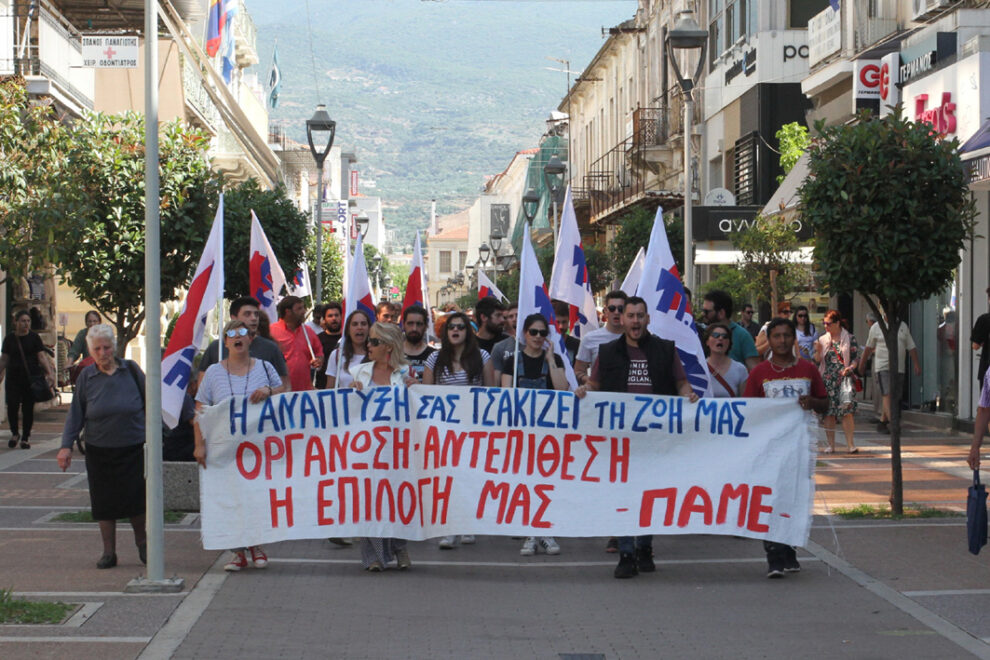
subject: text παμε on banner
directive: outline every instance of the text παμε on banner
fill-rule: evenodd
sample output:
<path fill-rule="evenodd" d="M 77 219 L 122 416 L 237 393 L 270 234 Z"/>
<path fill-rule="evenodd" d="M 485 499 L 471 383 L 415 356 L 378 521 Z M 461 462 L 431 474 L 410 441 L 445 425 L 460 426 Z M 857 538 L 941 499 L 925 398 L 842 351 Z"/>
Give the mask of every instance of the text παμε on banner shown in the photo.
<path fill-rule="evenodd" d="M 802 545 L 809 535 L 813 494 L 813 443 L 806 413 L 792 400 L 701 398 L 695 405 L 681 398 L 592 392 L 583 399 L 562 391 L 416 385 L 411 388 L 344 389 L 286 393 L 252 405 L 240 396 L 203 410 L 199 418 L 207 446 L 207 467 L 201 474 L 202 535 L 205 549 L 225 549 L 293 539 L 360 536 L 423 539 L 451 534 L 548 535 L 567 537 L 652 534 L 729 534 Z"/>

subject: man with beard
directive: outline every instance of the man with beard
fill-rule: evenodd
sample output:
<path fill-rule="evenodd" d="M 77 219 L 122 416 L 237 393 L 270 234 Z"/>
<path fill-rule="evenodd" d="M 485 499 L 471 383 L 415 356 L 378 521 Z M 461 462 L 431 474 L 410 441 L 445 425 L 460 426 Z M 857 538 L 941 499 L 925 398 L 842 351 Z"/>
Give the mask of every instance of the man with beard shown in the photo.
<path fill-rule="evenodd" d="M 505 339 L 507 335 L 502 331 L 504 306 L 495 297 L 485 297 L 478 301 L 475 307 L 474 319 L 477 326 L 476 340 L 479 347 L 491 354 L 495 344 Z"/>
<path fill-rule="evenodd" d="M 339 302 L 331 301 L 321 306 L 323 311 L 321 319 L 322 332 L 318 334 L 324 356 L 329 356 L 337 346 L 342 335 L 341 329 L 342 321 L 342 307 Z M 321 389 L 326 388 L 326 374 L 324 369 L 317 369 L 316 378 L 316 388 Z"/>
<path fill-rule="evenodd" d="M 255 337 L 249 346 L 249 355 L 257 359 L 261 359 L 271 363 L 283 382 L 287 382 L 288 370 L 286 362 L 278 344 L 258 334 L 258 329 L 260 317 L 260 304 L 255 298 L 247 296 L 233 300 L 230 305 L 230 318 L 242 321 Z M 209 344 L 202 357 L 198 367 L 200 382 L 209 366 L 218 362 L 218 340 L 214 340 Z M 223 358 L 227 358 L 227 348 L 223 347 Z"/>
<path fill-rule="evenodd" d="M 577 389 L 576 394 L 580 399 L 589 391 L 624 392 L 639 394 L 653 394 L 684 397 L 694 403 L 698 398 L 687 379 L 673 341 L 662 339 L 648 331 L 649 318 L 646 301 L 642 297 L 633 296 L 626 299 L 622 316 L 623 334 L 617 339 L 601 345 L 590 376 L 585 384 Z M 614 572 L 614 578 L 631 578 L 642 572 L 652 572 L 656 570 L 653 558 L 652 535 L 628 536 L 618 538 L 619 562 Z"/>
<path fill-rule="evenodd" d="M 310 368 L 320 369 L 323 363 L 322 346 L 317 335 L 305 326 L 306 310 L 301 298 L 294 296 L 287 296 L 281 300 L 277 306 L 279 321 L 271 325 L 270 331 L 273 339 L 281 349 L 289 369 L 289 377 L 293 391 L 301 391 L 314 389 L 310 375 Z"/>
<path fill-rule="evenodd" d="M 495 383 L 501 383 L 501 376 L 504 371 L 504 365 L 506 360 L 513 356 L 516 349 L 515 344 L 516 327 L 518 316 L 518 303 L 512 302 L 506 308 L 503 314 L 503 329 L 507 336 L 506 338 L 496 344 L 490 352 L 495 374 Z"/>
<path fill-rule="evenodd" d="M 407 308 L 402 315 L 402 327 L 405 336 L 404 345 L 404 352 L 410 368 L 410 372 L 418 381 L 422 382 L 423 373 L 427 359 L 436 350 L 426 342 L 426 336 L 428 321 L 427 311 L 422 307 L 415 305 Z"/>

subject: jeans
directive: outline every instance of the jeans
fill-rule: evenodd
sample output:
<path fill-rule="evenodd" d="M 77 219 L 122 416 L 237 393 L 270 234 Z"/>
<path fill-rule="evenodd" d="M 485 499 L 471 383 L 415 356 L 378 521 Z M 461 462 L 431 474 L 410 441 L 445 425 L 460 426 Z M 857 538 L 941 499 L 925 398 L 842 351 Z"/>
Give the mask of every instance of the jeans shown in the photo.
<path fill-rule="evenodd" d="M 629 536 L 619 537 L 618 542 L 618 548 L 620 553 L 625 554 L 634 554 L 635 549 L 648 548 L 652 548 L 652 535 L 644 535 L 635 537 Z"/>

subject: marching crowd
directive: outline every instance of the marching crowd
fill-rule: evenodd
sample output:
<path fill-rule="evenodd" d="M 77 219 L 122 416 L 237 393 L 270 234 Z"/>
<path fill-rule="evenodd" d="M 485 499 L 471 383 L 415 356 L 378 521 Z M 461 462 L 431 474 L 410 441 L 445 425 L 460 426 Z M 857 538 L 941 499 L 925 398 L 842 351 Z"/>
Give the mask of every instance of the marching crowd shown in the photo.
<path fill-rule="evenodd" d="M 485 296 L 468 312 L 452 307 L 442 311 L 379 302 L 374 316 L 359 308 L 346 315 L 337 301 L 319 305 L 309 314 L 302 299 L 288 295 L 277 306 L 278 320 L 271 323 L 255 298 L 243 297 L 230 302 L 230 318 L 219 337 L 199 356 L 197 370 L 189 383 L 180 426 L 164 435 L 166 457 L 206 462 L 206 443 L 195 418 L 196 410 L 238 394 L 256 403 L 281 392 L 326 388 L 431 385 L 472 385 L 569 390 L 581 398 L 589 391 L 668 395 L 698 400 L 673 342 L 650 332 L 650 311 L 644 299 L 614 290 L 605 296 L 600 326 L 579 339 L 568 335 L 566 326 L 553 329 L 564 337 L 565 355 L 554 350 L 549 340 L 555 320 L 536 313 L 519 320 L 517 305 Z M 745 304 L 736 323 L 731 296 L 718 290 L 704 294 L 697 325 L 710 377 L 709 397 L 793 397 L 802 409 L 818 412 L 828 435 L 827 453 L 834 451 L 835 425 L 842 425 L 849 454 L 858 452 L 853 440 L 854 395 L 867 358 L 873 354 L 885 411 L 889 410 L 889 377 L 880 377 L 887 363 L 882 334 L 872 330 L 863 352 L 835 309 L 826 313 L 821 332 L 810 321 L 808 308 L 782 305 L 775 317 L 761 327 L 752 321 L 753 307 Z M 104 548 L 98 568 L 117 565 L 115 520 L 129 516 L 142 562 L 145 558 L 143 465 L 140 451 L 144 441 L 144 375 L 133 361 L 116 359 L 113 327 L 87 319 L 84 345 L 79 347 L 94 363 L 80 372 L 57 459 L 63 471 L 71 463 L 73 446 L 84 432 L 93 516 L 99 521 Z M 16 411 L 30 368 L 27 359 L 39 359 L 26 324 L 16 324 L 0 355 L 0 380 L 8 373 L 8 407 Z M 655 570 L 651 536 L 610 538 L 605 550 L 620 555 L 614 577 L 627 578 Z M 363 568 L 377 573 L 394 562 L 400 570 L 412 566 L 404 538 L 365 538 L 360 540 Z M 801 570 L 793 547 L 764 541 L 770 578 Z M 268 559 L 261 546 L 234 549 L 226 571 L 266 567 Z M 550 535 L 524 538 L 519 554 L 560 554 L 560 545 Z M 12 446 L 27 444 L 31 419 L 25 408 L 23 436 L 17 434 L 18 416 L 11 414 Z M 443 550 L 475 542 L 474 536 L 446 536 L 437 541 Z M 911 352 L 917 370 L 917 354 L 909 332 L 899 350 Z M 555 302 L 557 318 L 568 318 L 567 304 Z M 568 366 L 574 370 L 578 386 L 572 389 L 565 372 Z M 352 540 L 333 538 L 333 543 L 350 544 Z"/>

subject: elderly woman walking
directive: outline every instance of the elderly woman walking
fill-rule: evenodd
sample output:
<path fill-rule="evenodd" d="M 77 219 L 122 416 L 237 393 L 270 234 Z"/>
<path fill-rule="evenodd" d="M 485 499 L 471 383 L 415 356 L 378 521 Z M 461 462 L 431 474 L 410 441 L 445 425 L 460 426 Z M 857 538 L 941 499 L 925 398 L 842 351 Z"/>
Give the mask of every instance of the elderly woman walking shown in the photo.
<path fill-rule="evenodd" d="M 85 427 L 87 450 L 85 459 L 93 519 L 98 521 L 103 544 L 103 553 L 97 563 L 97 568 L 105 569 L 117 566 L 116 541 L 116 520 L 129 517 L 140 560 L 146 563 L 145 494 L 144 465 L 145 418 L 144 405 L 145 376 L 136 362 L 116 358 L 116 341 L 113 328 L 105 323 L 91 326 L 86 336 L 89 353 L 96 361 L 79 374 L 57 457 L 59 467 L 64 471 L 71 465 L 73 443 Z"/>

